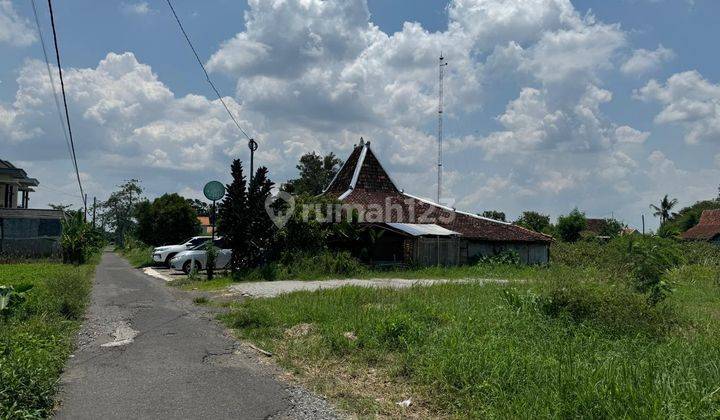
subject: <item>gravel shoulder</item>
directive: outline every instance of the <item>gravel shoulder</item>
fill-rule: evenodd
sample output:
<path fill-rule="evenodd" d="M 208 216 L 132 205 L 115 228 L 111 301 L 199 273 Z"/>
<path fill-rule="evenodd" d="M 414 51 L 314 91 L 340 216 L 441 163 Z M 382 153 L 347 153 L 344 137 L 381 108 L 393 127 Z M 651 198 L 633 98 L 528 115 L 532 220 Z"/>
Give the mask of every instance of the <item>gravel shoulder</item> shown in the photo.
<path fill-rule="evenodd" d="M 266 298 L 299 291 L 313 291 L 327 289 L 333 289 L 348 286 L 354 286 L 376 288 L 390 288 L 399 289 L 420 286 L 427 286 L 450 283 L 474 283 L 478 284 L 495 283 L 507 283 L 507 280 L 487 279 L 459 279 L 455 280 L 437 279 L 390 279 L 352 279 L 309 281 L 293 281 L 241 282 L 228 287 L 228 293 L 249 297 Z"/>
<path fill-rule="evenodd" d="M 72 356 L 61 378 L 61 385 L 55 417 L 60 419 L 131 418 L 338 418 L 338 414 L 324 400 L 281 378 L 282 372 L 264 356 L 235 340 L 227 330 L 216 322 L 210 309 L 192 304 L 188 293 L 166 287 L 162 280 L 145 275 L 114 253 L 105 253 L 97 269 L 90 307 L 78 338 L 78 348 Z"/>

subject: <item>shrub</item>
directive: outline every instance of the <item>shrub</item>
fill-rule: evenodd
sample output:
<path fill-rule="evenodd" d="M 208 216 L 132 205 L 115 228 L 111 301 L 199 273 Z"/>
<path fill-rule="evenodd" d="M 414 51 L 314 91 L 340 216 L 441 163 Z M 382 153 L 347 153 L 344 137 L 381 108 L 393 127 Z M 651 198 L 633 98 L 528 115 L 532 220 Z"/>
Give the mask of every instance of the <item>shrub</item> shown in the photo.
<path fill-rule="evenodd" d="M 484 256 L 480 255 L 477 255 L 469 259 L 470 264 L 475 265 L 519 265 L 521 261 L 518 253 L 511 250 L 507 250 L 491 255 Z"/>
<path fill-rule="evenodd" d="M 678 322 L 671 306 L 659 306 L 651 304 L 641 295 L 621 283 L 578 282 L 574 280 L 564 280 L 556 279 L 548 283 L 542 285 L 539 291 L 529 290 L 522 293 L 514 289 L 504 289 L 501 296 L 504 302 L 518 313 L 523 312 L 535 312 L 556 320 L 564 320 L 576 324 L 588 324 L 611 335 L 631 335 L 642 333 L 658 337 L 666 332 Z"/>
<path fill-rule="evenodd" d="M 613 242 L 613 246 L 623 254 L 623 266 L 631 276 L 635 289 L 639 292 L 646 294 L 650 303 L 654 304 L 666 298 L 672 291 L 671 287 L 663 278 L 668 271 L 682 262 L 682 258 L 676 243 L 670 240 L 658 237 L 635 237 L 630 236 L 620 238 Z"/>
<path fill-rule="evenodd" d="M 210 242 L 206 249 L 206 262 L 207 280 L 212 280 L 214 276 L 214 273 L 218 251 L 217 247 Z"/>
<path fill-rule="evenodd" d="M 316 279 L 321 278 L 344 277 L 355 275 L 360 275 L 366 271 L 366 267 L 348 252 L 336 252 L 325 251 L 318 253 L 286 252 L 282 254 L 278 261 L 268 263 L 258 268 L 238 272 L 235 277 L 240 280 L 265 280 L 288 279 Z"/>

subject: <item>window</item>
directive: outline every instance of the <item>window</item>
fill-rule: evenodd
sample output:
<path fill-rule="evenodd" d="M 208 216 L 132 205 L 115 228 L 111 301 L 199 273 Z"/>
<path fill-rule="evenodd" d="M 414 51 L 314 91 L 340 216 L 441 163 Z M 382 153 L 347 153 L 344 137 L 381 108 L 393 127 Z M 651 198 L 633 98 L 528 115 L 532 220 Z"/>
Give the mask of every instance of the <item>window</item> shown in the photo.
<path fill-rule="evenodd" d="M 208 241 L 209 239 L 210 238 L 206 238 L 202 237 L 204 238 L 197 238 L 193 239 L 190 241 L 192 246 L 196 246 L 200 244 L 202 244 Z"/>

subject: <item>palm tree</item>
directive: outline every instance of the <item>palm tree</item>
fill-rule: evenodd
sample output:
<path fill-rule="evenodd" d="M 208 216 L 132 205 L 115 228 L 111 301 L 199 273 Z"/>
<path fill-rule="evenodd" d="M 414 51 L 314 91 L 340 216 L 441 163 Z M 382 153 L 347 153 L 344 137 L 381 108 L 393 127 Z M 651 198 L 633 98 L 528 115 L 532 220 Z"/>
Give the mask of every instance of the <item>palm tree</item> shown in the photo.
<path fill-rule="evenodd" d="M 671 211 L 674 206 L 678 203 L 678 199 L 669 199 L 668 195 L 666 194 L 659 204 L 661 205 L 657 206 L 651 203 L 650 208 L 656 211 L 652 214 L 656 217 L 659 217 L 661 221 L 661 225 L 671 218 Z"/>

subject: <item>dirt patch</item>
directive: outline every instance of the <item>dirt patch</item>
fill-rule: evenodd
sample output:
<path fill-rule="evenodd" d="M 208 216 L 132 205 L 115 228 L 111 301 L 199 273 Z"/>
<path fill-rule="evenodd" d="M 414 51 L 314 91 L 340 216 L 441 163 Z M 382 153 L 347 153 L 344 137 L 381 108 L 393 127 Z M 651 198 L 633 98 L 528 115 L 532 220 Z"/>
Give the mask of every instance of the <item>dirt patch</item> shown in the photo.
<path fill-rule="evenodd" d="M 394 368 L 399 363 L 394 356 L 388 355 L 371 368 L 365 363 L 348 358 L 335 358 L 318 361 L 291 354 L 288 350 L 288 343 L 292 341 L 295 346 L 320 338 L 311 333 L 299 339 L 286 339 L 275 347 L 275 358 L 290 371 L 284 376 L 289 380 L 299 383 L 314 392 L 325 396 L 343 410 L 353 413 L 362 418 L 368 416 L 376 418 L 410 418 L 414 419 L 443 418 L 448 417 L 432 408 L 429 390 L 419 388 L 393 373 Z"/>
<path fill-rule="evenodd" d="M 289 339 L 293 339 L 307 336 L 314 331 L 314 325 L 307 323 L 302 323 L 294 326 L 284 331 L 284 336 Z"/>

